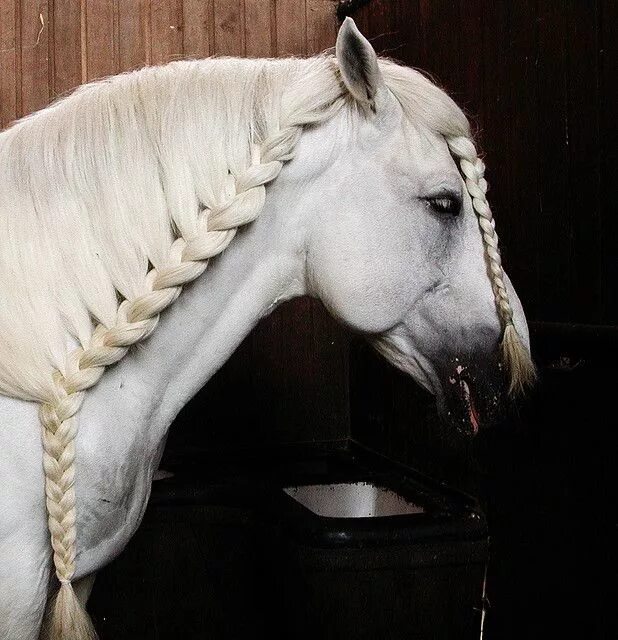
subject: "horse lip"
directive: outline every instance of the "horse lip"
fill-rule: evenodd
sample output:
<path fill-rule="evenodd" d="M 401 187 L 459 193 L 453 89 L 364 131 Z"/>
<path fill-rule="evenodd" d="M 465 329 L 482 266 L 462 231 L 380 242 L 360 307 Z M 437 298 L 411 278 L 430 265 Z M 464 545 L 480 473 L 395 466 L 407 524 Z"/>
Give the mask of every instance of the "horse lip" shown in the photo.
<path fill-rule="evenodd" d="M 460 395 L 468 415 L 469 422 L 472 427 L 473 436 L 479 432 L 481 422 L 480 417 L 473 394 L 470 388 L 470 384 L 462 377 L 459 382 Z"/>
<path fill-rule="evenodd" d="M 441 413 L 446 420 L 452 423 L 455 428 L 467 436 L 476 436 L 480 430 L 492 422 L 490 407 L 486 402 L 484 393 L 485 387 L 483 383 L 479 383 L 481 388 L 476 383 L 476 378 L 467 371 L 468 367 L 459 365 L 446 380 L 446 384 L 442 384 L 441 405 Z"/>

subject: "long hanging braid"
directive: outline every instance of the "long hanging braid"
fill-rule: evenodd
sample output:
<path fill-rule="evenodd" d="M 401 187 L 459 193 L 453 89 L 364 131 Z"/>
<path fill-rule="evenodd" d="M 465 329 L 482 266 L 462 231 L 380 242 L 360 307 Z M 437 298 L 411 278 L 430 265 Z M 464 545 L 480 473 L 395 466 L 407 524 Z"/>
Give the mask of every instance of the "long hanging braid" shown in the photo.
<path fill-rule="evenodd" d="M 536 377 L 535 367 L 514 325 L 513 313 L 504 279 L 504 272 L 498 247 L 498 238 L 491 209 L 486 197 L 488 185 L 484 177 L 485 165 L 478 156 L 473 142 L 466 136 L 447 137 L 447 143 L 453 156 L 458 159 L 461 171 L 464 177 L 467 190 L 470 195 L 482 234 L 497 309 L 503 329 L 503 336 L 501 344 L 501 353 L 509 378 L 509 393 L 514 394 L 521 392 L 533 383 Z"/>
<path fill-rule="evenodd" d="M 304 127 L 329 117 L 342 105 L 339 99 L 330 105 L 321 105 L 285 120 L 282 128 L 253 151 L 252 165 L 233 180 L 235 195 L 218 207 L 201 211 L 197 236 L 189 240 L 180 237 L 172 243 L 166 268 L 151 269 L 146 276 L 147 293 L 133 300 L 125 300 L 119 305 L 116 324 L 111 327 L 97 326 L 87 347 L 77 349 L 69 355 L 65 375 L 57 371 L 54 376 L 55 396 L 40 406 L 44 460 L 46 500 L 56 576 L 61 584 L 59 592 L 48 610 L 47 633 L 50 640 L 85 640 L 97 638 L 88 615 L 75 595 L 71 582 L 75 572 L 76 540 L 76 503 L 74 490 L 76 417 L 84 398 L 84 392 L 98 382 L 107 367 L 121 360 L 130 348 L 150 335 L 157 325 L 160 313 L 177 299 L 184 285 L 194 280 L 203 273 L 210 258 L 222 252 L 232 240 L 238 227 L 256 219 L 265 204 L 265 185 L 277 178 L 284 162 L 290 159 Z"/>

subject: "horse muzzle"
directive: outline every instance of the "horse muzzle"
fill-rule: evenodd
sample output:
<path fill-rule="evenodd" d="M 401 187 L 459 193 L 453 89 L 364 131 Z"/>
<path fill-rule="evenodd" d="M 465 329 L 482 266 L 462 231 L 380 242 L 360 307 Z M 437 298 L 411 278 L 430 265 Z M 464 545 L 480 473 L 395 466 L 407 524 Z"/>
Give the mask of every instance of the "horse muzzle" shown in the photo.
<path fill-rule="evenodd" d="M 464 434 L 474 436 L 482 429 L 490 426 L 497 421 L 502 413 L 506 391 L 506 377 L 503 372 L 497 356 L 485 354 L 473 354 L 467 358 L 451 357 L 439 367 L 439 375 L 441 391 L 438 395 L 438 406 L 441 416 Z"/>

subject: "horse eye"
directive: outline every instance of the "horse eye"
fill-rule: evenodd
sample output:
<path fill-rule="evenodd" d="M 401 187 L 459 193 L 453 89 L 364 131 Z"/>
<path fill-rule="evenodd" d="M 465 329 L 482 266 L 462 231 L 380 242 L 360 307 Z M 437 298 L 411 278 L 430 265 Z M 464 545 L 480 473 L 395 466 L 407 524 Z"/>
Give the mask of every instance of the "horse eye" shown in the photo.
<path fill-rule="evenodd" d="M 441 197 L 430 198 L 426 198 L 426 201 L 436 213 L 446 214 L 453 216 L 459 215 L 461 208 L 461 202 L 458 198 L 451 196 L 439 196 Z"/>

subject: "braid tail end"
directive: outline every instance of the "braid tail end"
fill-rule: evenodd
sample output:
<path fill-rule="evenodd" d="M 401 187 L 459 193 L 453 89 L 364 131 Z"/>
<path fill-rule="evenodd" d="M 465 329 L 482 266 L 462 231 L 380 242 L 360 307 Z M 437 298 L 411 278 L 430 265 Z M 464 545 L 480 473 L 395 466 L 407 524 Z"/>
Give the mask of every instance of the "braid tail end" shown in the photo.
<path fill-rule="evenodd" d="M 97 636 L 90 618 L 77 596 L 70 582 L 62 582 L 59 591 L 49 603 L 46 618 L 43 636 L 44 640 L 97 640 Z"/>
<path fill-rule="evenodd" d="M 509 394 L 514 395 L 521 393 L 533 384 L 537 376 L 536 369 L 528 351 L 524 345 L 520 336 L 512 322 L 506 325 L 501 346 L 502 358 L 507 368 L 510 381 L 509 384 Z"/>

